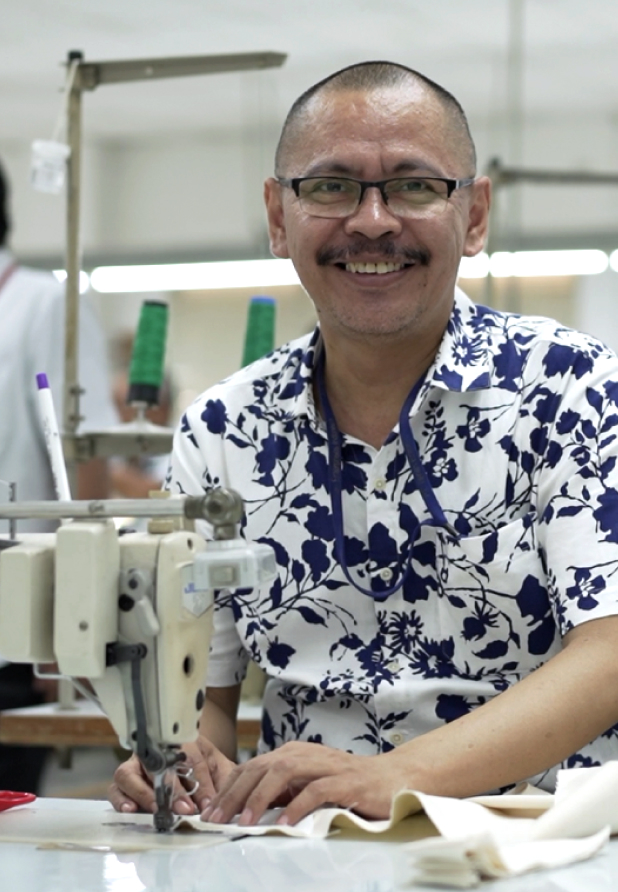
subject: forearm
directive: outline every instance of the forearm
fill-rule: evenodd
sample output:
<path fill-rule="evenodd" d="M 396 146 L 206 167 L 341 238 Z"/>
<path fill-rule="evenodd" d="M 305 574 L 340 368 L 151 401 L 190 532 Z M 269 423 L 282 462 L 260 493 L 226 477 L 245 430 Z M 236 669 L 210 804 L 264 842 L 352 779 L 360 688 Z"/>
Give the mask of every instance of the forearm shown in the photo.
<path fill-rule="evenodd" d="M 240 685 L 226 688 L 208 688 L 206 692 L 206 698 L 200 721 L 199 734 L 208 740 L 221 752 L 228 758 L 235 761 L 237 753 L 236 717 L 240 695 Z"/>
<path fill-rule="evenodd" d="M 107 463 L 104 459 L 96 458 L 77 465 L 77 498 L 85 500 L 102 499 L 109 497 L 109 476 Z"/>
<path fill-rule="evenodd" d="M 409 742 L 384 758 L 391 757 L 404 770 L 407 761 L 410 786 L 430 793 L 460 797 L 481 793 L 534 775 L 565 759 L 618 721 L 618 616 L 585 623 L 566 636 L 564 650 L 525 679 L 460 719 Z"/>
<path fill-rule="evenodd" d="M 161 482 L 131 465 L 127 464 L 115 465 L 110 468 L 109 475 L 110 486 L 111 490 L 117 492 L 123 497 L 132 499 L 137 498 L 148 498 L 150 492 L 159 490 L 161 487 Z"/>

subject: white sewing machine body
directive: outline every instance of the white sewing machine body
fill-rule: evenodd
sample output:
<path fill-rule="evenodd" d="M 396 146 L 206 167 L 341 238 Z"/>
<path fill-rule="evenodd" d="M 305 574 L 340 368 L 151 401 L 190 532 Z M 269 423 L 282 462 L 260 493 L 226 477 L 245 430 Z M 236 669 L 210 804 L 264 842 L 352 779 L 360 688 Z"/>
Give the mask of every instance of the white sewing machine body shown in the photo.
<path fill-rule="evenodd" d="M 86 522 L 78 521 L 61 526 L 56 534 L 25 535 L 16 546 L 0 551 L 0 653 L 13 662 L 57 663 L 60 675 L 89 680 L 124 747 L 136 750 L 137 728 L 136 704 L 131 677 L 132 661 L 114 662 L 114 646 L 144 644 L 147 652 L 139 662 L 147 735 L 162 746 L 174 746 L 195 739 L 203 700 L 212 622 L 214 591 L 196 591 L 193 576 L 194 559 L 207 545 L 196 532 L 176 531 L 167 534 L 129 533 L 119 537 L 111 520 Z"/>
<path fill-rule="evenodd" d="M 204 699 L 215 590 L 256 587 L 270 581 L 277 574 L 274 554 L 268 546 L 243 541 L 235 531 L 243 508 L 238 496 L 230 490 L 216 490 L 200 499 L 142 500 L 141 513 L 163 516 L 164 520 L 151 520 L 148 532 L 119 532 L 110 518 L 121 502 L 77 503 L 49 503 L 58 516 L 79 518 L 62 524 L 55 533 L 27 534 L 0 542 L 0 654 L 14 662 L 40 664 L 57 663 L 59 675 L 89 682 L 123 745 L 137 753 L 146 768 L 154 774 L 160 815 L 155 817 L 156 829 L 171 829 L 171 786 L 163 787 L 163 774 L 183 758 L 178 748 L 196 738 Z M 200 517 L 213 523 L 215 540 L 207 542 L 185 522 Z M 184 511 L 184 519 L 165 517 L 173 502 L 176 516 Z M 24 514 L 28 503 L 21 503 L 18 516 L 38 516 Z"/>

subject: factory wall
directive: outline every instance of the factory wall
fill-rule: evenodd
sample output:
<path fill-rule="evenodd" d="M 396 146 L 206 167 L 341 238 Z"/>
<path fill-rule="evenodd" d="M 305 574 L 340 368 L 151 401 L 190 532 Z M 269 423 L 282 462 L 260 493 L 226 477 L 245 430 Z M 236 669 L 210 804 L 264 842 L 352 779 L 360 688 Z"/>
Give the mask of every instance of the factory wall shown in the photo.
<path fill-rule="evenodd" d="M 81 233 L 86 267 L 103 263 L 164 262 L 268 256 L 261 183 L 270 172 L 278 131 L 274 126 L 248 126 L 241 141 L 222 126 L 196 132 L 148 134 L 136 139 L 96 141 L 89 136 L 85 118 Z M 497 192 L 491 232 L 499 247 L 600 247 L 607 251 L 618 247 L 618 187 L 528 186 L 503 188 Z M 172 305 L 169 356 L 179 390 L 187 397 L 237 368 L 240 359 L 247 301 L 251 291 L 165 295 Z M 502 307 L 552 316 L 593 333 L 618 349 L 618 273 L 609 270 L 604 276 L 506 284 L 491 299 Z M 618 122 L 591 114 L 576 120 L 557 115 L 527 120 L 521 165 L 548 169 L 614 171 L 618 154 Z M 0 154 L 12 182 L 14 221 L 13 247 L 24 261 L 57 268 L 62 265 L 65 239 L 64 197 L 35 193 L 29 185 L 29 145 L 0 140 Z M 508 122 L 499 117 L 477 118 L 470 121 L 477 143 L 480 172 L 495 155 L 509 162 Z M 301 333 L 314 320 L 311 305 L 300 289 L 284 289 L 279 296 L 278 344 Z M 97 301 L 111 341 L 134 326 L 143 295 L 99 295 Z M 483 283 L 463 283 L 473 298 L 483 300 L 487 297 Z"/>
<path fill-rule="evenodd" d="M 107 259 L 129 262 L 136 258 L 192 259 L 225 257 L 266 256 L 267 250 L 262 202 L 262 182 L 272 171 L 272 159 L 278 134 L 275 125 L 247 128 L 241 141 L 223 126 L 187 133 L 156 133 L 129 140 L 97 141 L 89 137 L 86 116 L 82 185 L 82 239 L 85 262 L 98 263 Z M 618 186 L 525 186 L 502 188 L 496 198 L 494 222 L 503 239 L 553 240 L 568 247 L 618 245 Z M 508 121 L 497 116 L 470 120 L 477 143 L 480 173 L 485 170 L 490 159 L 497 156 L 505 163 L 552 170 L 615 171 L 618 154 L 618 120 L 591 114 L 578 118 L 561 115 L 527 118 L 521 160 L 510 157 Z M 29 184 L 29 144 L 0 140 L 0 153 L 12 181 L 15 224 L 13 246 L 26 260 L 61 262 L 64 249 L 64 198 L 34 192 Z"/>

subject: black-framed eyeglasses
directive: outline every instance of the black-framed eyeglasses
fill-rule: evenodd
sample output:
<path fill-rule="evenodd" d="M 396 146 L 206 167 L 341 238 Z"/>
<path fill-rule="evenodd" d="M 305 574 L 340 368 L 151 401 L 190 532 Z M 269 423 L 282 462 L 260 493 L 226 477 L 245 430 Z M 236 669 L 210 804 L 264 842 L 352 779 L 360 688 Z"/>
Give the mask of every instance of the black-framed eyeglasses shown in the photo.
<path fill-rule="evenodd" d="M 280 184 L 293 190 L 303 210 L 312 217 L 341 218 L 354 214 L 369 188 L 377 188 L 380 192 L 382 199 L 391 212 L 399 216 L 410 217 L 428 216 L 443 210 L 454 191 L 471 185 L 475 182 L 474 178 L 455 179 L 429 176 L 393 178 L 379 181 L 364 181 L 346 177 L 315 176 L 290 178 L 276 177 Z"/>

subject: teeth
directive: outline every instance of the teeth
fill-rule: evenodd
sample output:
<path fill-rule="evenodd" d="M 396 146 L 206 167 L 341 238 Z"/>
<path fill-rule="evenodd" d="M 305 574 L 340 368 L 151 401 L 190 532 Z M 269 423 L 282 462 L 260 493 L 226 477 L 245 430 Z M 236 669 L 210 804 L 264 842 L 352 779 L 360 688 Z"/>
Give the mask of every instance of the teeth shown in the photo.
<path fill-rule="evenodd" d="M 380 262 L 376 263 L 346 263 L 346 270 L 353 273 L 370 274 L 377 274 L 379 275 L 392 272 L 397 271 L 403 268 L 403 264 L 400 264 L 388 262 Z"/>

